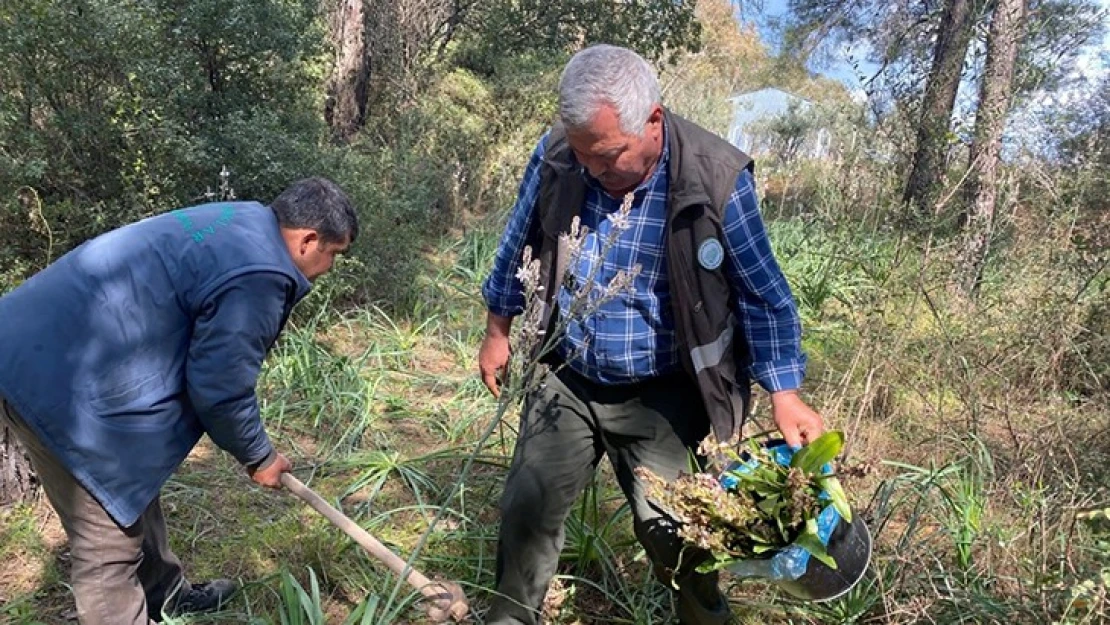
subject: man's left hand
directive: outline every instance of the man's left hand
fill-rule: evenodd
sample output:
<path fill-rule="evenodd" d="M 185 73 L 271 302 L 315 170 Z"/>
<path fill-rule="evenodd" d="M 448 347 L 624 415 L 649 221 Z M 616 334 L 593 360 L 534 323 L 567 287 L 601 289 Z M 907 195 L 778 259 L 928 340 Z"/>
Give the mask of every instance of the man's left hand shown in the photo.
<path fill-rule="evenodd" d="M 798 395 L 797 391 L 791 390 L 772 392 L 771 397 L 773 419 L 788 445 L 797 448 L 810 443 L 822 434 L 824 430 L 823 418 L 807 405 Z"/>

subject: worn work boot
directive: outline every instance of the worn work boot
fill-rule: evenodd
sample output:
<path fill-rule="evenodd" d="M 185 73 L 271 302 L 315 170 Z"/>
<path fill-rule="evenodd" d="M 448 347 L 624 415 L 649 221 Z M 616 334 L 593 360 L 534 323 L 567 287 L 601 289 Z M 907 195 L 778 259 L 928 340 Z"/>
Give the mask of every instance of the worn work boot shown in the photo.
<path fill-rule="evenodd" d="M 238 591 L 239 587 L 236 582 L 226 579 L 219 579 L 192 585 L 189 591 L 176 598 L 172 603 L 173 610 L 168 611 L 172 614 L 196 613 L 214 611 L 226 606 L 233 595 Z"/>

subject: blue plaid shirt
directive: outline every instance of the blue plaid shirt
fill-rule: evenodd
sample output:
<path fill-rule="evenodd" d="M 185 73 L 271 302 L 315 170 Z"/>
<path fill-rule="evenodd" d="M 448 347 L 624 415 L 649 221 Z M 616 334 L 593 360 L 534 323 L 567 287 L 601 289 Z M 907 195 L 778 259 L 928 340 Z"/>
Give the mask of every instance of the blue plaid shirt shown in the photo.
<path fill-rule="evenodd" d="M 578 266 L 570 268 L 580 285 L 585 282 L 594 263 L 601 263 L 595 280 L 604 287 L 621 270 L 629 271 L 636 264 L 642 266 L 631 293 L 622 294 L 602 304 L 594 315 L 570 323 L 559 350 L 572 369 L 598 383 L 619 384 L 638 381 L 678 371 L 680 364 L 672 316 L 666 262 L 665 227 L 668 191 L 667 164 L 670 152 L 664 139 L 664 152 L 652 176 L 635 189 L 629 228 L 625 230 L 603 259 L 597 258 L 612 227 L 607 217 L 618 210 L 622 201 L 609 195 L 583 169 L 587 190 L 580 218 L 589 231 Z M 729 273 L 739 297 L 739 309 L 751 356 L 750 376 L 768 391 L 797 389 L 804 378 L 806 359 L 800 348 L 801 324 L 790 289 L 774 258 L 759 212 L 751 174 L 745 170 L 738 179 L 725 210 L 725 234 Z M 538 144 L 528 164 L 490 275 L 483 285 L 483 295 L 491 313 L 512 318 L 524 310 L 524 295 L 516 275 L 532 221 L 541 178 L 540 171 L 547 136 Z M 566 310 L 572 294 L 562 286 L 557 296 L 560 310 Z"/>

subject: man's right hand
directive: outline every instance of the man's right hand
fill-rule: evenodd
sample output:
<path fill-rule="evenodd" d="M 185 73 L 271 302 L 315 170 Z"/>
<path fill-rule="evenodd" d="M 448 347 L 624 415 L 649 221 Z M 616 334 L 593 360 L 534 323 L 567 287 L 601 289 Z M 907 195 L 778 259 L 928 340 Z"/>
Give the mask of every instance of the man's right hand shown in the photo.
<path fill-rule="evenodd" d="M 498 380 L 498 375 L 506 370 L 511 352 L 510 348 L 509 335 L 511 324 L 511 318 L 503 317 L 490 313 L 488 318 L 486 335 L 480 348 L 478 359 L 479 367 L 483 382 L 495 397 L 500 397 L 500 386 Z"/>
<path fill-rule="evenodd" d="M 293 467 L 289 460 L 279 452 L 275 452 L 276 456 L 272 462 L 254 470 L 248 469 L 248 472 L 252 480 L 260 485 L 268 488 L 277 489 L 281 489 L 281 474 L 287 472 L 291 472 Z"/>

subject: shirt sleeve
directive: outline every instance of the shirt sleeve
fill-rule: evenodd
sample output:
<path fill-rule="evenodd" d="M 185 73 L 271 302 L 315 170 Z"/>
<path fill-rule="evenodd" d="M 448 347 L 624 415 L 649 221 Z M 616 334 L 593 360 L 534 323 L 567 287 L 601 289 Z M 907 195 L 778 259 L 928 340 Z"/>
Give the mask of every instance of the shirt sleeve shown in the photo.
<path fill-rule="evenodd" d="M 801 326 L 796 304 L 788 284 L 776 261 L 759 211 L 752 174 L 746 170 L 737 178 L 736 186 L 725 207 L 724 228 L 729 260 L 729 275 L 738 294 L 739 310 L 751 357 L 750 374 L 765 390 L 772 392 L 799 388 L 805 376 L 806 357 L 801 348 Z"/>
<path fill-rule="evenodd" d="M 545 134 L 536 147 L 530 159 L 519 187 L 517 200 L 513 207 L 506 227 L 497 250 L 492 271 L 485 281 L 482 288 L 483 297 L 490 312 L 503 317 L 513 317 L 522 313 L 525 306 L 523 287 L 516 275 L 520 267 L 523 253 L 532 225 L 541 178 L 540 167 L 543 157 L 547 135 Z"/>
<path fill-rule="evenodd" d="M 289 295 L 288 279 L 276 273 L 258 272 L 235 278 L 207 298 L 194 325 L 186 365 L 186 380 L 189 398 L 203 427 L 213 442 L 247 466 L 258 466 L 272 457 L 273 447 L 262 423 L 255 389 L 262 364 L 268 350 L 280 332 Z"/>

